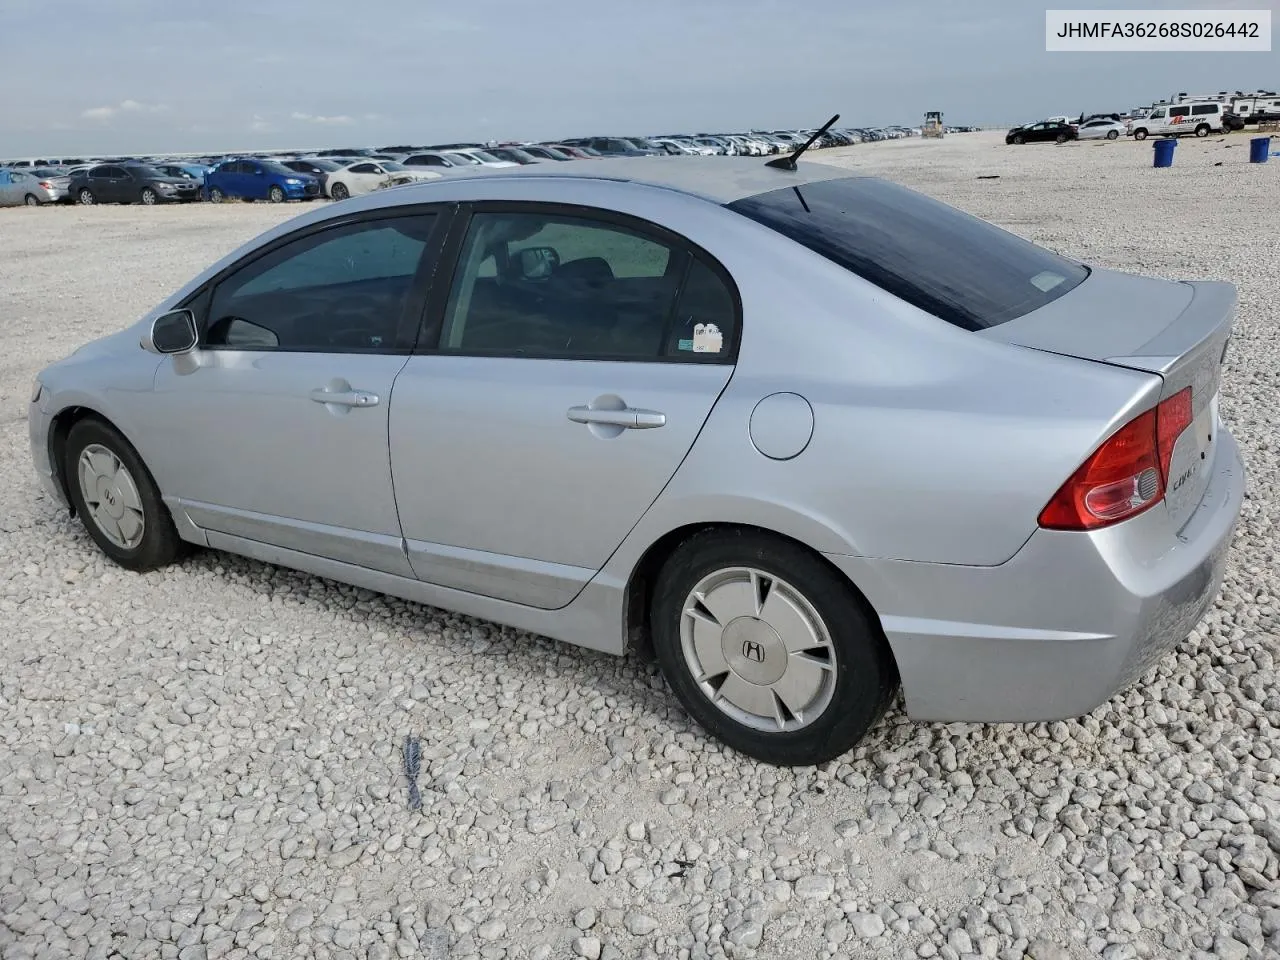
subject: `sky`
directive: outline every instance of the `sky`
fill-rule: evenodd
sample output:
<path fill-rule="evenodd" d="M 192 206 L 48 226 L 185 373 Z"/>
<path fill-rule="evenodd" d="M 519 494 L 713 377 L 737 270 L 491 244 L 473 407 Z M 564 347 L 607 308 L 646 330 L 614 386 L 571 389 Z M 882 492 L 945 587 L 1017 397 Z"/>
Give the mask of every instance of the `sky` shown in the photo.
<path fill-rule="evenodd" d="M 1180 92 L 1280 89 L 1280 53 L 1049 53 L 1044 50 L 1045 5 L 1018 0 L 543 0 L 290 0 L 220 0 L 192 3 L 158 0 L 4 0 L 0 41 L 0 157 L 364 146 L 817 126 L 838 111 L 842 125 L 917 124 L 927 110 L 943 110 L 947 123 L 1007 125 L 1054 115 L 1125 110 Z M 1101 3 L 1059 0 L 1053 8 L 1269 8 L 1280 25 L 1280 0 L 1219 0 Z"/>

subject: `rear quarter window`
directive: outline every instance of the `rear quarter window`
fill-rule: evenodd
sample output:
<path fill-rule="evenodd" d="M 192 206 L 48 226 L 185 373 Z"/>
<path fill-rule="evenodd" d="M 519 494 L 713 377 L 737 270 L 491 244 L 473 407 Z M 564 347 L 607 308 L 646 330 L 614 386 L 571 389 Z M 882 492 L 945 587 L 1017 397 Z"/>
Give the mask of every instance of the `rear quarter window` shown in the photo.
<path fill-rule="evenodd" d="M 899 298 L 954 325 L 971 330 L 989 328 L 1025 315 L 1069 292 L 1087 278 L 1089 269 L 976 217 L 892 182 L 864 177 L 851 177 L 786 187 L 734 201 L 727 208 L 777 231 Z"/>

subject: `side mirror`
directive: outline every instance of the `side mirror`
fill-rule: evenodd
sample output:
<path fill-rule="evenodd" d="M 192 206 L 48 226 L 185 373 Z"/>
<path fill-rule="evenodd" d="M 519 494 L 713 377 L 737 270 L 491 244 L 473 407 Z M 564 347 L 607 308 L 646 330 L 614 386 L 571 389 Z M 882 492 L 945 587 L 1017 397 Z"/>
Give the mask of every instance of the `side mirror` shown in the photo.
<path fill-rule="evenodd" d="M 520 274 L 523 280 L 543 280 L 549 278 L 560 264 L 560 258 L 558 252 L 552 247 L 543 246 L 524 248 L 518 252 Z"/>
<path fill-rule="evenodd" d="M 173 355 L 186 353 L 194 349 L 198 343 L 199 335 L 194 314 L 189 310 L 183 309 L 160 315 L 152 323 L 149 335 L 143 339 L 143 346 L 151 352 L 166 355 Z"/>

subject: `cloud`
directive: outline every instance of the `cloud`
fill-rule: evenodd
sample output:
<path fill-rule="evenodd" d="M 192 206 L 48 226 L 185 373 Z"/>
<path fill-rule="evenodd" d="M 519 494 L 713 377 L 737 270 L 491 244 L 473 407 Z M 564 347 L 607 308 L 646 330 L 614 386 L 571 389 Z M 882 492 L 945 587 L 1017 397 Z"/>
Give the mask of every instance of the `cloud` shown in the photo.
<path fill-rule="evenodd" d="M 168 107 L 162 104 L 149 104 L 130 99 L 126 99 L 115 105 L 99 106 L 86 109 L 80 114 L 81 118 L 100 122 L 109 120 L 121 113 L 138 114 L 150 113 L 152 114 L 166 111 Z"/>
<path fill-rule="evenodd" d="M 354 121 L 350 116 L 344 115 L 327 116 L 315 115 L 295 111 L 291 115 L 291 119 L 301 122 L 323 125 L 346 125 L 350 124 Z"/>
<path fill-rule="evenodd" d="M 259 115 L 255 114 L 249 126 L 250 130 L 256 132 L 269 132 L 275 129 L 266 119 Z"/>

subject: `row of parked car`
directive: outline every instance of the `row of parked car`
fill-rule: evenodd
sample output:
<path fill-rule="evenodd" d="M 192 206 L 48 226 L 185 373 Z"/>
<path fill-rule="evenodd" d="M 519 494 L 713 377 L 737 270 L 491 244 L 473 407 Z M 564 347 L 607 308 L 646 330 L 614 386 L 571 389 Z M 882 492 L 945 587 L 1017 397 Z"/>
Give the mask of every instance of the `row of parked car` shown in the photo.
<path fill-rule="evenodd" d="M 763 156 L 791 152 L 807 141 L 816 131 L 799 129 L 727 134 L 591 137 L 542 142 L 464 143 L 389 146 L 382 148 L 334 148 L 306 154 L 285 152 L 244 156 L 209 156 L 198 158 L 116 157 L 93 161 L 79 158 L 21 160 L 0 168 L 0 205 L 61 203 L 102 203 L 225 202 L 229 200 L 281 202 L 325 198 L 339 200 L 402 184 L 485 168 L 561 162 L 600 156 L 707 155 Z M 839 146 L 919 135 L 919 129 L 893 126 L 826 130 L 810 149 Z"/>
<path fill-rule="evenodd" d="M 1172 137 L 1191 135 L 1202 138 L 1214 134 L 1243 129 L 1247 119 L 1231 112 L 1226 104 L 1219 101 L 1187 101 L 1173 104 L 1158 104 L 1135 115 L 1126 116 L 1117 113 L 1082 116 L 1074 119 L 1058 116 L 1012 128 L 1006 134 L 1006 144 L 1019 144 L 1050 141 L 1061 143 L 1071 140 L 1098 139 L 1116 140 L 1129 135 L 1140 141 L 1152 136 Z"/>

